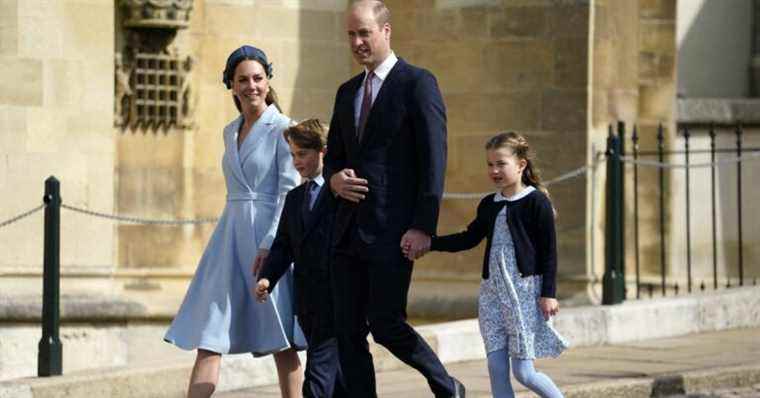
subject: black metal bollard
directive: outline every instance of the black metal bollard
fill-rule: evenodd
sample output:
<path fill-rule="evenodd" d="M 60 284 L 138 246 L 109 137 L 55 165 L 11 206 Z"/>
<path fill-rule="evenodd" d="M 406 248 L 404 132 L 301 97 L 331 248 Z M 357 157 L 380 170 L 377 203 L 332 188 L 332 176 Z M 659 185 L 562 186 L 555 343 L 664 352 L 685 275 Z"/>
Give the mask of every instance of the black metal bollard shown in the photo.
<path fill-rule="evenodd" d="M 623 234 L 622 225 L 622 202 L 623 198 L 622 187 L 622 167 L 620 138 L 614 134 L 610 125 L 607 143 L 607 169 L 605 239 L 605 272 L 603 278 L 603 291 L 602 304 L 608 305 L 621 303 L 625 298 L 625 283 L 623 270 L 622 247 Z"/>
<path fill-rule="evenodd" d="M 59 338 L 60 313 L 59 309 L 60 265 L 60 210 L 61 202 L 59 181 L 53 176 L 45 180 L 45 194 L 43 200 L 46 204 L 45 213 L 44 242 L 44 265 L 43 288 L 42 321 L 42 336 L 38 345 L 38 376 L 44 377 L 62 374 L 62 344 Z"/>

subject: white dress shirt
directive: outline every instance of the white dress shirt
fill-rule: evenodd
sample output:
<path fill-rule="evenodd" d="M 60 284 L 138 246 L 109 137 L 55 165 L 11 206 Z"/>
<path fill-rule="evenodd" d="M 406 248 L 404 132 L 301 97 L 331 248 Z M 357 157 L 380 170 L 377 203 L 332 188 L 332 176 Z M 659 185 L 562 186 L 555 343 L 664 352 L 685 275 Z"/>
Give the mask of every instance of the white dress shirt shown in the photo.
<path fill-rule="evenodd" d="M 385 79 L 398 60 L 397 56 L 391 51 L 390 55 L 379 65 L 374 69 L 372 79 L 372 102 L 373 104 Z M 354 101 L 354 114 L 355 128 L 358 128 L 364 91 L 366 80 L 369 70 L 365 68 L 365 78 L 363 79 Z"/>

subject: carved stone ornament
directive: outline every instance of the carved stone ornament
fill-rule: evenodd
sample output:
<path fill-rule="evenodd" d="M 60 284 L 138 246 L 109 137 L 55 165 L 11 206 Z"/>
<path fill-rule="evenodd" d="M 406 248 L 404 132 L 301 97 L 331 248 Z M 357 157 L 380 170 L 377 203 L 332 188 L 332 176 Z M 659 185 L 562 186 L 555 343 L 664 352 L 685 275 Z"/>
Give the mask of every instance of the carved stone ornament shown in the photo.
<path fill-rule="evenodd" d="M 180 52 L 175 42 L 178 30 L 187 27 L 193 4 L 193 0 L 121 0 L 121 8 L 124 33 L 124 51 L 115 55 L 114 124 L 124 130 L 146 130 L 191 129 L 194 125 L 195 91 L 192 86 L 191 74 L 194 62 L 193 56 Z"/>
<path fill-rule="evenodd" d="M 180 29 L 188 27 L 189 23 L 190 15 L 193 5 L 193 0 L 122 0 L 121 3 L 125 10 L 125 17 L 124 26 L 130 28 L 157 28 Z"/>

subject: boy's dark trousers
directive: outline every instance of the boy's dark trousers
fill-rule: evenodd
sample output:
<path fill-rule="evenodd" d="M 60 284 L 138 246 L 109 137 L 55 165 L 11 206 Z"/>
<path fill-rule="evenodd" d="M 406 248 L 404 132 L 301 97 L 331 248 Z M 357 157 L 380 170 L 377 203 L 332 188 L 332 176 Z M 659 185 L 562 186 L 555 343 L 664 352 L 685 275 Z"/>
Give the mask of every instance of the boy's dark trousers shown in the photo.
<path fill-rule="evenodd" d="M 306 338 L 308 345 L 303 394 L 303 398 L 344 398 L 348 397 L 344 387 L 342 373 L 339 362 L 338 346 L 333 327 L 333 313 L 332 307 L 328 302 L 323 305 L 314 306 L 316 311 L 309 314 L 298 314 L 298 321 Z M 329 292 L 324 301 L 332 301 Z"/>
<path fill-rule="evenodd" d="M 327 186 L 322 187 L 312 208 L 308 208 L 305 193 L 307 184 L 302 184 L 289 192 L 286 197 L 276 236 L 267 258 L 257 279 L 267 278 L 270 282 L 270 294 L 277 281 L 289 268 L 291 263 L 294 263 L 295 312 L 308 344 L 303 396 L 307 398 L 340 398 L 347 397 L 338 358 L 338 345 L 335 337 L 333 304 L 330 283 L 330 249 L 332 228 L 334 217 L 334 201 Z"/>

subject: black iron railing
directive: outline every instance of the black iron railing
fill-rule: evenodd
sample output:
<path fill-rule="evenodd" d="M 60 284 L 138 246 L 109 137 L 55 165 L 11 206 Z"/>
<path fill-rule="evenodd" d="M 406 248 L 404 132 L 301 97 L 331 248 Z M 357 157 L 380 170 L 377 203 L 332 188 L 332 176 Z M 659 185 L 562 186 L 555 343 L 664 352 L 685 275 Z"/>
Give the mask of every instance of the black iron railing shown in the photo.
<path fill-rule="evenodd" d="M 668 209 L 666 198 L 669 187 L 666 183 L 666 176 L 683 171 L 684 182 L 685 230 L 685 252 L 683 257 L 686 276 L 686 291 L 690 293 L 695 290 L 694 281 L 692 237 L 692 190 L 695 185 L 691 177 L 692 168 L 710 167 L 710 210 L 712 250 L 712 289 L 719 289 L 721 277 L 725 278 L 725 287 L 734 285 L 728 271 L 723 277 L 718 274 L 717 196 L 716 170 L 718 166 L 736 167 L 737 258 L 738 286 L 744 286 L 747 282 L 745 277 L 743 225 L 745 221 L 743 211 L 742 172 L 743 164 L 750 160 L 760 160 L 760 148 L 743 146 L 744 129 L 740 122 L 731 131 L 735 136 L 735 146 L 719 148 L 716 144 L 716 126 L 708 125 L 709 148 L 695 150 L 692 146 L 693 133 L 688 127 L 680 129 L 679 134 L 683 145 L 681 149 L 667 149 L 663 125 L 658 126 L 656 138 L 657 144 L 655 150 L 642 150 L 639 145 L 640 137 L 638 128 L 634 125 L 631 137 L 632 149 L 630 153 L 625 152 L 626 133 L 624 124 L 619 122 L 616 134 L 610 125 L 607 142 L 606 221 L 605 230 L 605 257 L 606 267 L 603 282 L 603 304 L 614 304 L 626 299 L 625 278 L 625 224 L 626 220 L 625 207 L 625 165 L 630 164 L 632 169 L 633 225 L 633 255 L 635 271 L 635 298 L 641 298 L 642 288 L 646 288 L 650 297 L 654 295 L 655 284 L 642 282 L 640 247 L 640 207 L 639 196 L 640 180 L 639 167 L 657 167 L 659 252 L 659 285 L 661 296 L 667 296 L 670 290 L 677 295 L 680 291 L 677 277 L 669 287 L 667 236 L 675 227 L 666 217 Z M 710 161 L 706 163 L 693 163 L 691 156 L 696 154 L 709 154 Z M 684 163 L 667 163 L 665 158 L 674 155 L 683 155 Z M 736 157 L 718 160 L 717 154 L 730 154 Z M 699 282 L 699 290 L 706 290 L 705 280 Z M 696 184 L 706 184 L 708 181 L 698 180 Z M 752 278 L 752 284 L 757 284 L 757 278 Z"/>

